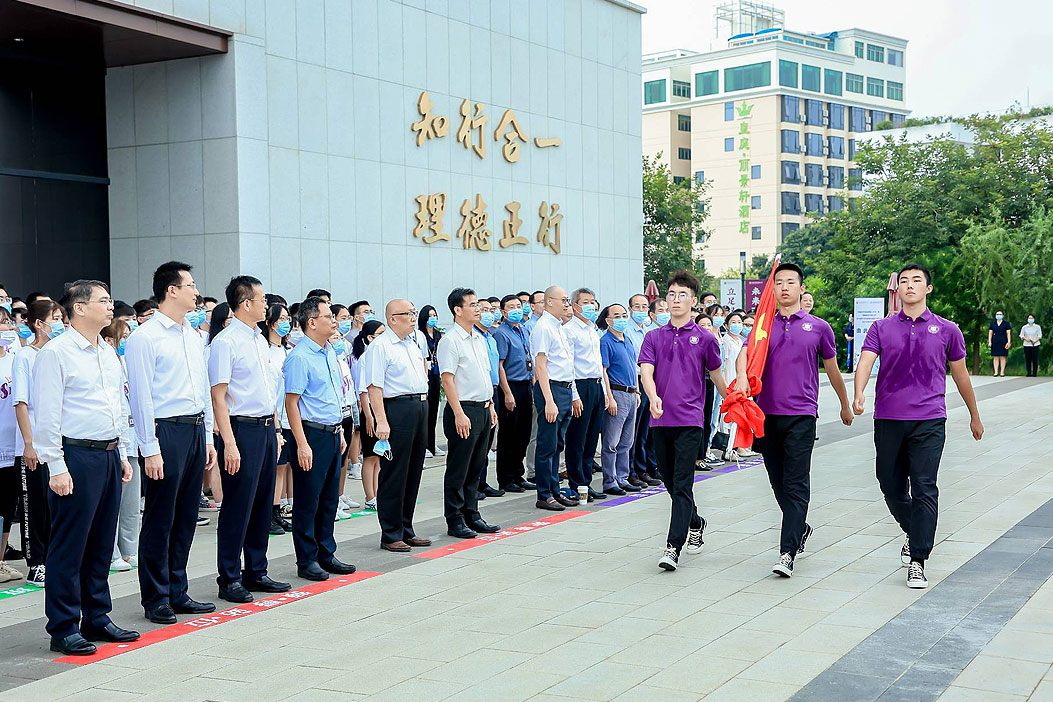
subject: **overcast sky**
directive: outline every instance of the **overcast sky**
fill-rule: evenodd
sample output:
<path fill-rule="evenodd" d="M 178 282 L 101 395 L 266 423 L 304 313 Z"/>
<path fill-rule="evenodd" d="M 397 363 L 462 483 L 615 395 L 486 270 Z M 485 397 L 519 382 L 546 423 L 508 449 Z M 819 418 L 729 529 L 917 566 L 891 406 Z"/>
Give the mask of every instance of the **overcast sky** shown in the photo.
<path fill-rule="evenodd" d="M 956 115 L 987 111 L 1004 112 L 1015 100 L 1026 106 L 1030 87 L 1030 105 L 1053 105 L 1053 5 L 1047 0 L 884 0 L 880 2 L 850 3 L 827 0 L 784 0 L 772 3 L 785 11 L 787 29 L 817 33 L 857 27 L 908 39 L 906 54 L 906 104 L 913 116 Z M 643 17 L 642 48 L 644 53 L 674 48 L 707 50 L 714 37 L 713 10 L 717 3 L 710 0 L 634 0 L 649 10 Z"/>

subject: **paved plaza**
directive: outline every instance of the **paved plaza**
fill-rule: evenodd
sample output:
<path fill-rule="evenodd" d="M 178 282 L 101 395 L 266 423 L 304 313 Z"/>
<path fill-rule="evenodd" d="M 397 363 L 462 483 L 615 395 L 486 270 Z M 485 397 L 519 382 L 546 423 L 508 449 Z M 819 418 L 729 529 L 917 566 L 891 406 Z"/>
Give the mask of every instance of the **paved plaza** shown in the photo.
<path fill-rule="evenodd" d="M 434 538 L 433 550 L 409 556 L 381 552 L 375 514 L 364 514 L 337 524 L 340 559 L 357 564 L 360 573 L 315 585 L 296 578 L 290 536 L 271 538 L 271 576 L 294 582 L 294 592 L 247 605 L 220 607 L 215 615 L 160 628 L 143 620 L 135 572 L 111 575 L 115 623 L 144 632 L 140 646 L 101 645 L 99 655 L 71 664 L 48 652 L 40 591 L 0 599 L 0 700 L 334 701 L 339 700 L 695 700 L 761 702 L 772 700 L 1000 702 L 1053 699 L 1053 501 L 1053 385 L 1043 379 L 977 378 L 975 382 L 986 433 L 981 444 L 969 437 L 967 412 L 950 385 L 948 435 L 940 476 L 940 518 L 936 549 L 927 565 L 929 590 L 908 590 L 898 556 L 903 537 L 880 496 L 873 470 L 872 415 L 864 415 L 849 429 L 836 422 L 838 404 L 828 384 L 822 385 L 818 442 L 813 459 L 810 522 L 816 529 L 790 580 L 774 577 L 780 515 L 759 459 L 698 475 L 694 493 L 709 524 L 703 554 L 683 556 L 677 572 L 659 571 L 670 501 L 663 491 L 610 500 L 556 515 L 535 510 L 533 494 L 487 499 L 479 505 L 484 518 L 507 529 L 491 541 L 456 542 L 445 534 L 441 500 L 442 458 L 428 461 L 417 510 L 417 534 Z M 190 561 L 191 597 L 224 605 L 215 599 L 215 517 L 198 531 Z M 360 487 L 349 480 L 348 494 L 361 499 Z"/>

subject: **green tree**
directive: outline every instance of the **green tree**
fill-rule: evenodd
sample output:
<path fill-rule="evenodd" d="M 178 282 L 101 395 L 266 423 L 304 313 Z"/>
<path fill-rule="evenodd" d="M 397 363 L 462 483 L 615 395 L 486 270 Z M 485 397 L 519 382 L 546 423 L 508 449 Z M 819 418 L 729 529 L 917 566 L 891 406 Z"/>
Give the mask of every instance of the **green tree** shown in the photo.
<path fill-rule="evenodd" d="M 707 234 L 703 226 L 709 203 L 708 184 L 696 182 L 691 178 L 675 183 L 668 167 L 660 161 L 660 154 L 653 158 L 643 156 L 643 202 L 644 222 L 643 233 L 644 283 L 653 279 L 661 288 L 674 270 L 684 269 L 693 271 L 699 278 L 704 287 L 711 285 L 712 277 L 707 275 L 701 263 L 693 254 L 693 245 L 697 237 Z"/>

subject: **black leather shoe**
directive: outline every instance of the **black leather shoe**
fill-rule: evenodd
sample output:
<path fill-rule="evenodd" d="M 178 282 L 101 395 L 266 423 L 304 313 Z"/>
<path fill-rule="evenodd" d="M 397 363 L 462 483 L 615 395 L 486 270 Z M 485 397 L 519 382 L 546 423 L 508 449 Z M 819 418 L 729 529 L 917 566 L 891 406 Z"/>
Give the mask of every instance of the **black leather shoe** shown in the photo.
<path fill-rule="evenodd" d="M 279 524 L 276 517 L 272 516 L 269 529 L 269 535 L 282 535 L 286 533 L 285 530 L 280 523 Z"/>
<path fill-rule="evenodd" d="M 652 487 L 662 485 L 662 481 L 658 478 L 654 476 L 647 472 L 641 474 L 639 480 L 646 483 L 647 485 Z"/>
<path fill-rule="evenodd" d="M 299 566 L 297 570 L 298 577 L 309 580 L 316 581 L 324 581 L 329 578 L 329 574 L 320 567 L 318 563 L 312 562 L 304 566 Z"/>
<path fill-rule="evenodd" d="M 154 623 L 163 624 L 173 624 L 177 622 L 175 614 L 171 606 L 167 604 L 162 604 L 149 608 L 145 608 L 145 618 Z"/>
<path fill-rule="evenodd" d="M 527 490 L 517 483 L 510 483 L 502 486 L 502 490 L 507 493 L 523 493 Z"/>
<path fill-rule="evenodd" d="M 554 498 L 550 498 L 547 500 L 536 500 L 536 508 L 551 511 L 564 511 L 565 507 Z"/>
<path fill-rule="evenodd" d="M 605 487 L 604 492 L 609 495 L 622 496 L 627 495 L 626 491 L 619 487 L 615 486 L 616 487 L 606 488 Z"/>
<path fill-rule="evenodd" d="M 135 641 L 140 638 L 139 632 L 123 629 L 110 622 L 102 630 L 93 630 L 82 627 L 82 637 L 90 641 L 102 641 L 120 643 L 126 643 Z"/>
<path fill-rule="evenodd" d="M 464 523 L 458 522 L 448 526 L 448 534 L 456 538 L 467 539 L 471 539 L 476 537 L 477 533 L 468 528 Z"/>
<path fill-rule="evenodd" d="M 481 519 L 470 522 L 470 528 L 479 533 L 496 533 L 501 530 L 501 526 L 491 525 Z"/>
<path fill-rule="evenodd" d="M 338 575 L 346 575 L 354 573 L 356 570 L 356 566 L 344 563 L 334 557 L 328 561 L 319 561 L 319 566 L 324 570 L 330 573 Z"/>
<path fill-rule="evenodd" d="M 219 585 L 218 597 L 223 600 L 234 603 L 248 603 L 253 601 L 253 596 L 244 586 L 241 582 L 234 582 L 224 585 Z"/>
<path fill-rule="evenodd" d="M 537 486 L 534 482 L 524 479 L 522 479 L 516 482 L 518 485 L 528 491 L 536 490 Z"/>
<path fill-rule="evenodd" d="M 638 492 L 642 490 L 643 488 L 639 486 L 627 481 L 622 487 L 626 492 L 631 493 Z"/>
<path fill-rule="evenodd" d="M 647 482 L 641 479 L 634 476 L 630 476 L 627 480 L 627 484 L 629 484 L 641 489 L 649 486 Z"/>
<path fill-rule="evenodd" d="M 55 637 L 51 637 L 50 650 L 61 653 L 65 655 L 75 655 L 82 656 L 91 655 L 95 653 L 97 649 L 95 645 L 86 640 L 81 634 L 76 633 L 60 639 Z"/>
<path fill-rule="evenodd" d="M 588 490 L 588 495 L 590 499 L 602 500 L 607 498 L 607 493 L 597 491 L 590 487 Z"/>
<path fill-rule="evenodd" d="M 291 584 L 286 582 L 276 581 L 265 575 L 258 580 L 250 581 L 243 581 L 242 583 L 246 590 L 253 592 L 278 593 L 291 590 Z"/>
<path fill-rule="evenodd" d="M 500 497 L 505 495 L 505 490 L 501 489 L 496 489 L 488 485 L 484 485 L 481 491 L 484 494 L 488 497 Z"/>
<path fill-rule="evenodd" d="M 486 499 L 487 495 L 484 492 L 476 490 L 476 499 L 479 501 Z"/>
<path fill-rule="evenodd" d="M 187 599 L 179 603 L 173 603 L 172 609 L 175 613 L 186 614 L 202 614 L 214 612 L 216 608 L 215 604 L 198 602 L 188 597 Z"/>

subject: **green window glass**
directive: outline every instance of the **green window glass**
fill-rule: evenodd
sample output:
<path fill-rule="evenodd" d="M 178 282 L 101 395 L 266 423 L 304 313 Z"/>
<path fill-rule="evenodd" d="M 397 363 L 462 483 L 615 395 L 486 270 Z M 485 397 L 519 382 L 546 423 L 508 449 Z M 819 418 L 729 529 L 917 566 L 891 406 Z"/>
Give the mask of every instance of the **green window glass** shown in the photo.
<path fill-rule="evenodd" d="M 901 101 L 903 100 L 903 84 L 898 82 L 888 81 L 887 84 L 887 99 Z"/>
<path fill-rule="evenodd" d="M 884 63 L 884 47 L 868 44 L 866 52 L 866 58 L 869 60 Z"/>
<path fill-rule="evenodd" d="M 644 83 L 644 105 L 666 102 L 666 79 L 650 81 Z"/>
<path fill-rule="evenodd" d="M 862 94 L 864 85 L 863 76 L 846 72 L 845 77 L 845 90 L 849 92 Z"/>
<path fill-rule="evenodd" d="M 688 115 L 678 114 L 678 130 L 682 131 L 691 132 L 691 117 Z"/>
<path fill-rule="evenodd" d="M 842 95 L 842 72 L 828 69 L 824 69 L 824 92 L 829 95 L 833 95 L 838 96 Z"/>
<path fill-rule="evenodd" d="M 763 62 L 731 68 L 724 69 L 724 88 L 726 92 L 730 92 L 771 85 L 770 62 Z"/>
<path fill-rule="evenodd" d="M 864 58 L 864 43 L 860 41 L 856 41 L 854 44 L 854 54 L 856 58 Z"/>
<path fill-rule="evenodd" d="M 866 92 L 868 96 L 880 97 L 884 97 L 884 80 L 867 77 L 867 88 Z"/>
<path fill-rule="evenodd" d="M 674 96 L 679 97 L 690 98 L 691 96 L 690 92 L 691 88 L 690 83 L 683 81 L 672 80 L 672 92 Z"/>
<path fill-rule="evenodd" d="M 695 74 L 695 93 L 696 97 L 715 94 L 719 92 L 718 81 L 718 72 L 717 70 Z"/>
<path fill-rule="evenodd" d="M 784 60 L 779 60 L 779 85 L 785 87 L 798 88 L 798 63 Z"/>
<path fill-rule="evenodd" d="M 802 64 L 801 85 L 802 89 L 817 92 L 821 92 L 821 70 L 819 67 Z"/>

